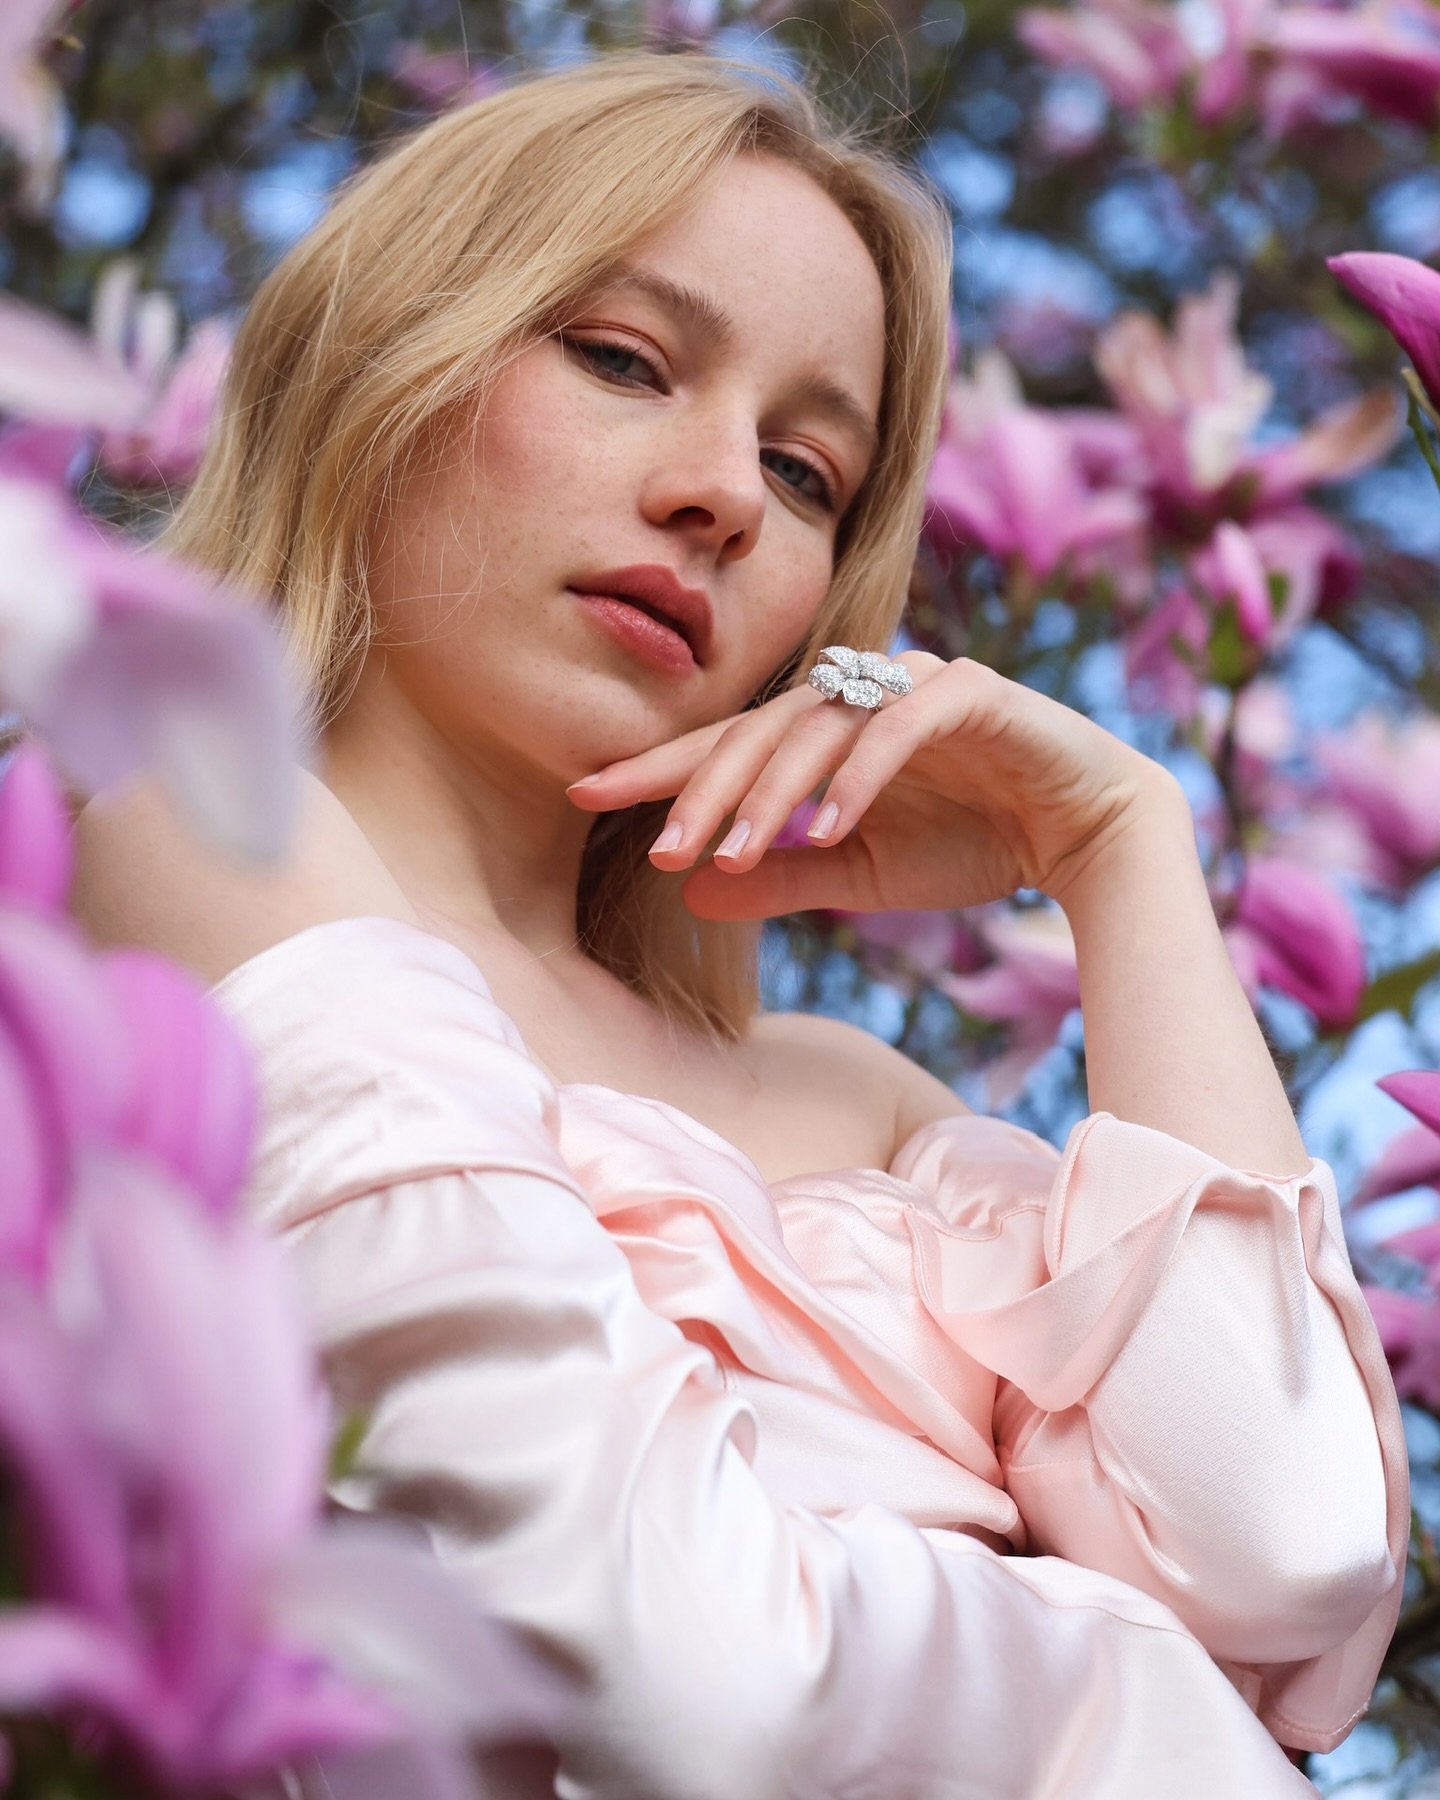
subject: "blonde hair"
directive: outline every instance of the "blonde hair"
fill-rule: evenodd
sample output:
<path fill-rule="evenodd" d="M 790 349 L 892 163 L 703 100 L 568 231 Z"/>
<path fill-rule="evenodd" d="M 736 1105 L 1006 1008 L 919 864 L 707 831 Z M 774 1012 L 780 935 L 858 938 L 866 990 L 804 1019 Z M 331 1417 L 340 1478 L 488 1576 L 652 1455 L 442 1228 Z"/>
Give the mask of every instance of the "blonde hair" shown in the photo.
<path fill-rule="evenodd" d="M 262 282 L 236 336 L 211 439 L 194 483 L 159 540 L 168 550 L 272 595 L 311 710 L 308 729 L 319 732 L 344 708 L 375 634 L 364 581 L 376 499 L 426 432 L 455 406 L 480 407 L 496 374 L 739 152 L 777 157 L 805 172 L 843 211 L 871 253 L 886 293 L 887 356 L 876 459 L 841 529 L 832 584 L 808 640 L 753 698 L 752 705 L 800 682 L 824 644 L 888 647 L 902 618 L 945 391 L 952 249 L 948 212 L 933 187 L 860 127 L 826 121 L 808 84 L 711 54 L 624 50 L 556 71 L 523 73 L 505 89 L 432 120 L 345 182 L 325 216 Z M 696 921 L 679 898 L 680 875 L 655 870 L 646 853 L 669 801 L 597 816 L 582 859 L 576 925 L 586 952 L 679 1024 L 733 1042 L 758 1007 L 758 922 Z"/>

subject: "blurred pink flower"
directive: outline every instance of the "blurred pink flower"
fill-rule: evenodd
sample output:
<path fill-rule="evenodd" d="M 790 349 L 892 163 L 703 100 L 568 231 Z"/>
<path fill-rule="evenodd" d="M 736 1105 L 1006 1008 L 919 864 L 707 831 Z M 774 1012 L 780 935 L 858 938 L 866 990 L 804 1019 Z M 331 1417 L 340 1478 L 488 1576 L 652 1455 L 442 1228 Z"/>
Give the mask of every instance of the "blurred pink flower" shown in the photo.
<path fill-rule="evenodd" d="M 150 390 L 144 378 L 129 367 L 117 349 L 100 343 L 63 319 L 8 295 L 0 294 L 0 410 L 51 423 L 124 429 L 136 424 L 149 404 Z"/>
<path fill-rule="evenodd" d="M 115 481 L 137 487 L 185 485 L 193 480 L 207 443 L 232 343 L 231 327 L 213 318 L 197 325 L 160 385 L 154 402 L 136 427 L 124 431 L 108 430 L 101 432 L 97 447 L 100 464 Z"/>
<path fill-rule="evenodd" d="M 1370 710 L 1357 716 L 1343 731 L 1318 737 L 1312 746 L 1313 758 L 1322 772 L 1328 793 L 1361 820 L 1385 864 L 1388 885 L 1407 885 L 1440 862 L 1440 719 L 1422 710 L 1398 720 Z"/>
<path fill-rule="evenodd" d="M 1440 1188 L 1440 1136 L 1427 1125 L 1417 1124 L 1401 1131 L 1387 1143 L 1380 1156 L 1368 1171 L 1352 1201 L 1352 1206 L 1361 1206 L 1417 1186 L 1427 1185 Z"/>
<path fill-rule="evenodd" d="M 1292 995 L 1311 1011 L 1322 1029 L 1344 1028 L 1352 1023 L 1366 983 L 1364 944 L 1357 923 L 1343 897 L 1311 868 L 1273 856 L 1250 855 L 1232 920 L 1225 927 L 1226 942 L 1242 982 L 1251 993 L 1260 985 Z"/>
<path fill-rule="evenodd" d="M 1431 402 L 1440 408 L 1440 273 L 1410 258 L 1386 253 L 1351 252 L 1327 259 L 1327 269 L 1363 305 L 1373 312 L 1406 352 Z"/>
<path fill-rule="evenodd" d="M 1404 416 L 1391 386 L 1378 387 L 1335 405 L 1289 441 L 1254 451 L 1245 461 L 1258 480 L 1256 503 L 1268 511 L 1298 498 L 1309 486 L 1347 479 L 1385 457 L 1404 433 Z"/>
<path fill-rule="evenodd" d="M 320 1523 L 329 1413 L 300 1327 L 301 1299 L 283 1250 L 240 1219 L 208 1220 L 153 1168 L 117 1155 L 89 1159 L 67 1201 L 58 1268 L 49 1298 L 12 1284 L 0 1304 L 0 1444 L 25 1529 L 24 1601 L 0 1614 L 0 1712 L 71 1712 L 111 1726 L 154 1779 L 191 1792 L 253 1780 L 300 1754 L 385 1744 L 412 1729 L 404 1705 L 444 1672 L 446 1697 L 462 1696 L 463 1712 L 447 1721 L 458 1736 L 488 1727 L 521 1735 L 557 1704 L 561 1687 L 499 1626 L 485 1621 L 416 1544 L 402 1577 L 393 1538 Z M 336 1592 L 331 1534 L 346 1554 L 344 1607 L 327 1632 L 318 1596 Z M 370 1680 L 337 1669 L 332 1635 L 370 1665 Z"/>
<path fill-rule="evenodd" d="M 1084 68 L 1101 82 L 1117 105 L 1136 110 L 1154 101 L 1171 99 L 1194 62 L 1178 9 L 1169 4 L 1156 4 L 1143 0 L 1088 0 L 1069 7 L 1027 7 L 1021 11 L 1017 29 L 1022 42 L 1035 53 L 1056 66 Z"/>
<path fill-rule="evenodd" d="M 20 197 L 27 210 L 37 213 L 50 205 L 56 193 L 64 132 L 63 108 L 56 85 L 43 66 L 39 55 L 47 39 L 72 8 L 67 0 L 6 0 L 0 11 L 0 137 L 9 142 L 20 158 L 23 170 Z"/>
<path fill-rule="evenodd" d="M 1311 794 L 1291 810 L 1289 816 L 1272 824 L 1266 851 L 1287 860 L 1302 863 L 1325 873 L 1350 875 L 1363 885 L 1383 890 L 1392 887 L 1392 861 L 1378 851 L 1370 834 L 1348 808 Z"/>
<path fill-rule="evenodd" d="M 137 486 L 184 484 L 193 478 L 206 442 L 232 340 L 231 327 L 217 319 L 202 321 L 190 334 L 183 350 L 177 354 L 178 322 L 174 301 L 164 293 L 138 291 L 139 270 L 134 258 L 118 258 L 106 265 L 97 283 L 91 316 L 92 336 L 103 353 L 123 363 L 144 386 L 148 400 L 143 414 L 129 427 L 110 425 L 101 431 L 97 447 L 100 463 L 114 480 Z"/>
<path fill-rule="evenodd" d="M 1406 0 L 1367 0 L 1363 5 L 1272 5 L 1260 36 L 1274 66 L 1264 102 L 1270 135 L 1279 135 L 1312 118 L 1325 118 L 1337 99 L 1350 99 L 1376 113 L 1429 129 L 1440 115 L 1440 25 L 1433 6 Z"/>
<path fill-rule="evenodd" d="M 20 1595 L 0 1611 L 0 1716 L 39 1709 L 108 1725 L 156 1781 L 189 1792 L 252 1779 L 292 1756 L 391 1744 L 415 1729 L 455 1737 L 428 1759 L 458 1778 L 466 1736 L 521 1735 L 554 1714 L 562 1688 L 509 1634 L 480 1615 L 421 1545 L 398 1546 L 384 1526 L 319 1529 L 331 1424 L 288 1259 L 237 1210 L 257 1108 L 254 1078 L 240 1032 L 189 973 L 138 949 L 92 953 L 64 906 L 72 867 L 64 799 L 40 748 L 31 742 L 14 755 L 0 789 L 0 1311 L 0 1438 L 5 1536 L 20 1556 Z"/>
<path fill-rule="evenodd" d="M 298 687 L 273 620 L 261 600 L 212 575 L 151 550 L 84 516 L 46 482 L 7 478 L 0 472 L 0 708 L 16 710 L 47 743 L 73 787 L 89 795 L 144 769 L 158 774 L 189 821 L 210 840 L 245 857 L 274 858 L 288 841 L 302 747 Z"/>
<path fill-rule="evenodd" d="M 1398 1398 L 1417 1402 L 1435 1412 L 1440 1412 L 1440 1297 L 1414 1295 L 1371 1283 L 1360 1284 L 1390 1366 Z"/>
<path fill-rule="evenodd" d="M 1272 511 L 1257 511 L 1244 526 L 1268 574 L 1281 576 L 1286 584 L 1283 604 L 1272 631 L 1271 643 L 1283 642 L 1318 613 L 1351 597 L 1359 583 L 1361 556 L 1353 540 L 1331 518 L 1310 506 L 1292 503 Z"/>
<path fill-rule="evenodd" d="M 1379 1079 L 1375 1085 L 1407 1109 L 1431 1131 L 1440 1133 L 1440 1072 L 1429 1070 L 1415 1070 L 1395 1073 Z"/>
<path fill-rule="evenodd" d="M 832 908 L 829 916 L 848 925 L 863 948 L 873 946 L 900 957 L 904 972 L 921 982 L 935 982 L 941 975 L 971 969 L 984 959 L 974 934 L 961 917 L 936 910 L 908 910 L 864 913 Z M 886 977 L 893 980 L 897 972 L 887 962 Z"/>
<path fill-rule="evenodd" d="M 1152 480 L 1162 493 L 1182 505 L 1204 504 L 1238 472 L 1256 425 L 1269 407 L 1273 389 L 1266 377 L 1249 368 L 1235 329 L 1240 285 L 1232 273 L 1218 274 L 1207 291 L 1182 298 L 1169 334 L 1152 315 L 1135 309 L 1121 313 L 1096 341 L 1095 364 L 1120 408 L 1137 431 L 1149 455 Z"/>
<path fill-rule="evenodd" d="M 1007 1022 L 1011 1027 L 1007 1048 L 985 1071 L 986 1104 L 1001 1107 L 1018 1095 L 1034 1065 L 1053 1047 L 1064 1020 L 1081 1003 L 1073 937 L 1065 914 L 1056 906 L 995 911 L 978 921 L 978 930 L 997 960 L 974 973 L 936 975 L 936 984 L 962 1010 L 982 1018 Z"/>
<path fill-rule="evenodd" d="M 1215 604 L 1229 602 L 1234 605 L 1240 632 L 1253 643 L 1266 645 L 1276 634 L 1267 572 L 1252 537 L 1231 519 L 1221 520 L 1208 543 L 1190 558 L 1191 574 Z"/>
<path fill-rule="evenodd" d="M 1141 498 L 1120 488 L 1095 488 L 1085 479 L 1084 464 L 1060 414 L 1025 405 L 1013 368 L 1000 352 L 992 350 L 978 356 L 971 378 L 958 377 L 952 385 L 943 435 L 929 474 L 927 534 L 946 554 L 977 546 L 1002 559 L 1017 559 L 1035 578 L 1051 575 L 1068 555 L 1137 531 L 1145 519 Z"/>
<path fill-rule="evenodd" d="M 1207 650 L 1211 622 L 1204 607 L 1183 583 L 1170 583 L 1150 611 L 1126 633 L 1124 669 L 1128 697 L 1139 710 L 1171 712 L 1179 726 L 1188 725 L 1197 711 L 1208 666 Z"/>
<path fill-rule="evenodd" d="M 172 963 L 139 949 L 120 948 L 93 955 L 65 906 L 73 868 L 68 809 L 42 749 L 31 741 L 11 756 L 0 785 L 0 1138 L 8 1148 L 0 1183 L 0 1270 L 39 1284 L 47 1274 L 63 1202 L 87 1156 L 102 1146 L 142 1158 L 218 1215 L 232 1206 L 247 1165 L 256 1101 L 248 1058 L 239 1039 L 193 978 Z"/>

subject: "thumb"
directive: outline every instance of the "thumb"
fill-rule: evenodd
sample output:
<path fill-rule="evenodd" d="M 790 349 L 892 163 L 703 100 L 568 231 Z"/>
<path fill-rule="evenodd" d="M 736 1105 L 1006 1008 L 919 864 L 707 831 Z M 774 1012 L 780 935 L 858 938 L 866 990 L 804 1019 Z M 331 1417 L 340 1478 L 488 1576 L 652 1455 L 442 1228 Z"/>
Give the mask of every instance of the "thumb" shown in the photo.
<path fill-rule="evenodd" d="M 821 908 L 838 908 L 860 911 L 876 910 L 880 903 L 874 898 L 870 865 L 853 833 L 839 844 L 831 847 L 782 847 L 769 849 L 751 869 L 728 873 L 709 861 L 692 871 L 681 886 L 681 898 L 693 915 L 705 919 L 761 919 Z"/>

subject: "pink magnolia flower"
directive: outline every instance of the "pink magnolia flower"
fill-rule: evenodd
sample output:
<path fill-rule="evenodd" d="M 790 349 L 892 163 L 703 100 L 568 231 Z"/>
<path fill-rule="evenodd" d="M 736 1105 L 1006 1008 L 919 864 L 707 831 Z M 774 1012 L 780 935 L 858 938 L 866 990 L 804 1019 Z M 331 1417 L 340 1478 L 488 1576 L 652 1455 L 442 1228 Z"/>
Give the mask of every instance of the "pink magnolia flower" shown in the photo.
<path fill-rule="evenodd" d="M 1068 7 L 1027 7 L 1021 12 L 1017 29 L 1021 40 L 1031 51 L 1057 66 L 1083 68 L 1096 77 L 1119 106 L 1136 110 L 1154 101 L 1171 99 L 1195 60 L 1176 7 L 1139 0 L 1088 0 L 1087 4 Z"/>
<path fill-rule="evenodd" d="M 294 766 L 303 759 L 301 695 L 280 636 L 262 598 L 134 542 L 76 509 L 65 485 L 83 424 L 130 425 L 145 409 L 145 386 L 108 351 L 46 316 L 16 303 L 0 305 L 0 406 L 32 414 L 0 436 L 0 709 L 18 712 L 48 743 L 74 788 L 91 794 L 142 769 L 155 771 L 197 830 L 238 854 L 271 859 L 284 849 L 296 796 Z"/>
<path fill-rule="evenodd" d="M 997 351 L 978 356 L 972 378 L 958 377 L 952 386 L 944 432 L 929 474 L 927 533 L 947 554 L 975 544 L 1001 559 L 1017 559 L 1037 579 L 1052 574 L 1068 556 L 1137 531 L 1145 520 L 1140 496 L 1116 488 L 1098 489 L 1087 482 L 1082 458 L 1060 415 L 1025 405 L 1011 364 Z"/>
<path fill-rule="evenodd" d="M 1265 108 L 1270 134 L 1277 135 L 1311 118 L 1326 118 L 1337 100 L 1352 100 L 1374 112 L 1429 129 L 1440 115 L 1440 29 L 1432 6 L 1405 0 L 1369 0 L 1360 6 L 1272 5 L 1260 36 L 1276 67 L 1269 79 Z"/>
<path fill-rule="evenodd" d="M 1275 634 L 1268 573 L 1251 536 L 1231 519 L 1222 520 L 1206 546 L 1190 558 L 1191 573 L 1215 603 L 1228 601 L 1234 605 L 1241 633 L 1253 643 L 1267 645 Z"/>
<path fill-rule="evenodd" d="M 1267 511 L 1295 500 L 1310 486 L 1347 479 L 1385 457 L 1404 433 L 1404 418 L 1392 388 L 1383 385 L 1333 406 L 1291 440 L 1253 452 L 1245 462 L 1258 481 L 1256 503 Z"/>
<path fill-rule="evenodd" d="M 149 391 L 144 378 L 129 367 L 116 349 L 100 343 L 62 319 L 8 295 L 0 294 L 0 410 L 57 424 L 125 429 L 137 423 L 149 403 Z"/>
<path fill-rule="evenodd" d="M 1053 1047 L 1064 1020 L 1081 1003 L 1073 937 L 1067 920 L 1058 906 L 997 911 L 982 918 L 978 929 L 997 960 L 977 972 L 938 974 L 935 983 L 962 1010 L 982 1018 L 1004 1021 L 1012 1027 L 1005 1052 L 986 1069 L 986 1102 L 992 1106 L 1003 1106 L 1019 1094 L 1033 1066 Z"/>
<path fill-rule="evenodd" d="M 1417 1186 L 1428 1185 L 1440 1188 L 1440 1135 L 1428 1125 L 1417 1124 L 1400 1132 L 1387 1143 L 1380 1156 L 1368 1171 L 1351 1203 L 1358 1207 Z"/>
<path fill-rule="evenodd" d="M 1324 777 L 1329 795 L 1352 811 L 1368 832 L 1384 864 L 1387 885 L 1404 886 L 1440 862 L 1440 720 L 1421 710 L 1400 721 L 1372 711 L 1361 714 L 1342 731 L 1317 738 L 1311 752 Z"/>
<path fill-rule="evenodd" d="M 1392 886 L 1391 861 L 1377 850 L 1373 839 L 1351 810 L 1296 786 L 1295 803 L 1285 818 L 1272 822 L 1267 852 L 1285 860 L 1301 863 L 1328 874 L 1348 874 L 1365 886 L 1382 890 Z"/>
<path fill-rule="evenodd" d="M 1273 856 L 1250 856 L 1233 917 L 1224 934 L 1238 974 L 1249 992 L 1263 985 L 1291 995 L 1307 1007 L 1323 1029 L 1342 1028 L 1352 1023 L 1366 982 L 1364 943 L 1353 914 L 1335 888 L 1308 867 Z"/>
<path fill-rule="evenodd" d="M 89 795 L 142 770 L 151 770 L 165 783 L 185 817 L 208 838 L 242 855 L 272 859 L 286 843 L 296 798 L 295 768 L 303 756 L 299 691 L 274 623 L 260 600 L 224 581 L 131 541 L 79 512 L 48 481 L 8 478 L 0 466 L 0 709 L 18 711 L 49 746 L 73 787 Z"/>
<path fill-rule="evenodd" d="M 1146 448 L 1158 508 L 1190 529 L 1230 512 L 1246 524 L 1291 505 L 1309 486 L 1348 478 L 1389 452 L 1404 428 L 1392 391 L 1382 387 L 1336 405 L 1286 443 L 1258 447 L 1251 440 L 1273 397 L 1270 381 L 1249 366 L 1236 330 L 1240 286 L 1232 273 L 1220 273 L 1206 291 L 1182 298 L 1169 333 L 1151 315 L 1134 309 L 1121 314 L 1097 340 L 1094 363 Z"/>
<path fill-rule="evenodd" d="M 63 906 L 71 874 L 64 801 L 39 748 L 24 746 L 0 786 L 0 1185 L 0 1450 L 9 1541 L 22 1548 L 21 1599 L 0 1611 L 0 1715 L 40 1709 L 106 1725 L 153 1780 L 188 1792 L 246 1781 L 294 1755 L 390 1744 L 414 1727 L 493 1736 L 552 1715 L 561 1688 L 453 1590 L 428 1555 L 410 1550 L 408 1574 L 390 1536 L 344 1534 L 337 1545 L 319 1523 L 330 1423 L 285 1255 L 237 1211 L 257 1103 L 253 1075 L 238 1031 L 189 974 L 142 951 L 91 953 Z M 353 1592 L 335 1603 L 341 1573 Z"/>
<path fill-rule="evenodd" d="M 46 1278 L 65 1197 L 95 1145 L 118 1147 L 151 1163 L 217 1216 L 231 1207 L 246 1168 L 256 1104 L 249 1064 L 238 1039 L 189 975 L 164 959 L 133 948 L 93 954 L 65 907 L 73 866 L 68 810 L 42 749 L 29 742 L 11 757 L 0 785 L 0 1130 L 8 1149 L 0 1179 L 0 1270 L 39 1284 Z"/>
<path fill-rule="evenodd" d="M 1169 583 L 1157 603 L 1125 636 L 1124 673 L 1129 700 L 1140 710 L 1170 712 L 1181 727 L 1190 724 L 1201 702 L 1203 681 L 1208 667 L 1207 647 L 1212 624 L 1205 608 L 1184 583 Z"/>
<path fill-rule="evenodd" d="M 1373 312 L 1409 356 L 1431 402 L 1440 407 L 1440 273 L 1410 258 L 1387 253 L 1350 252 L 1327 259 L 1327 269 L 1363 305 Z"/>
<path fill-rule="evenodd" d="M 142 416 L 130 427 L 109 427 L 100 433 L 97 449 L 101 465 L 113 479 L 136 486 L 185 484 L 193 479 L 207 440 L 233 338 L 231 327 L 219 319 L 203 320 L 190 334 L 183 351 L 177 351 L 178 325 L 174 303 L 167 294 L 137 292 L 138 269 L 132 258 L 112 261 L 98 281 L 92 313 L 92 331 L 98 346 L 127 365 L 143 383 L 150 399 Z"/>
<path fill-rule="evenodd" d="M 49 36 L 73 7 L 73 0 L 8 0 L 0 13 L 0 135 L 17 151 L 23 167 L 21 198 L 28 211 L 41 212 L 54 200 L 63 142 L 63 111 L 57 87 L 41 64 L 40 53 Z"/>
<path fill-rule="evenodd" d="M 1203 504 L 1237 474 L 1254 429 L 1270 405 L 1273 390 L 1267 378 L 1249 367 L 1235 330 L 1239 293 L 1238 279 L 1221 273 L 1205 293 L 1188 295 L 1180 302 L 1169 334 L 1153 316 L 1138 310 L 1123 311 L 1096 341 L 1095 364 L 1121 409 L 1146 446 L 1156 487 L 1180 504 Z"/>
<path fill-rule="evenodd" d="M 1422 1124 L 1433 1132 L 1440 1133 L 1440 1072 L 1429 1070 L 1402 1071 L 1382 1078 L 1375 1084 L 1412 1113 Z"/>
<path fill-rule="evenodd" d="M 1440 1412 L 1440 1296 L 1419 1296 L 1371 1283 L 1360 1284 L 1388 1360 L 1398 1398 L 1413 1400 L 1435 1412 Z"/>
<path fill-rule="evenodd" d="M 0 1614 L 0 1712 L 56 1711 L 107 1725 L 153 1780 L 190 1792 L 247 1782 L 302 1754 L 384 1745 L 413 1729 L 403 1705 L 444 1677 L 443 1695 L 462 1699 L 447 1723 L 456 1734 L 525 1735 L 556 1715 L 562 1689 L 516 1640 L 473 1610 L 417 1545 L 402 1578 L 395 1537 L 320 1523 L 328 1413 L 299 1324 L 303 1309 L 282 1250 L 240 1219 L 209 1220 L 151 1166 L 116 1154 L 89 1159 L 69 1197 L 55 1282 L 48 1297 L 13 1284 L 0 1303 L 0 1445 L 25 1529 L 24 1601 Z M 334 1593 L 337 1531 L 349 1593 L 327 1630 L 322 1598 Z M 334 1651 L 341 1644 L 367 1676 L 340 1671 Z"/>

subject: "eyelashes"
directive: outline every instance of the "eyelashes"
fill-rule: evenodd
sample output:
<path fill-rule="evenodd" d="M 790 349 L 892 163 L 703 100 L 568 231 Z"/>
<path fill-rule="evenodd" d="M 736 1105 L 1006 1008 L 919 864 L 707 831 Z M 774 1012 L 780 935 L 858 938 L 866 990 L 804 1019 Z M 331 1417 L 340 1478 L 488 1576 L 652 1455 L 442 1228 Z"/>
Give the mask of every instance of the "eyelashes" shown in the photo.
<path fill-rule="evenodd" d="M 625 343 L 608 339 L 583 339 L 562 335 L 562 341 L 583 357 L 595 373 L 617 385 L 633 387 L 645 385 L 604 364 L 601 360 L 606 354 L 613 354 L 643 367 L 654 382 L 659 380 L 658 371 L 646 356 Z M 836 508 L 836 492 L 823 469 L 807 458 L 788 451 L 777 451 L 769 453 L 795 465 L 813 478 L 818 485 L 819 493 L 810 497 L 830 512 Z M 798 485 L 787 482 L 799 493 Z"/>

